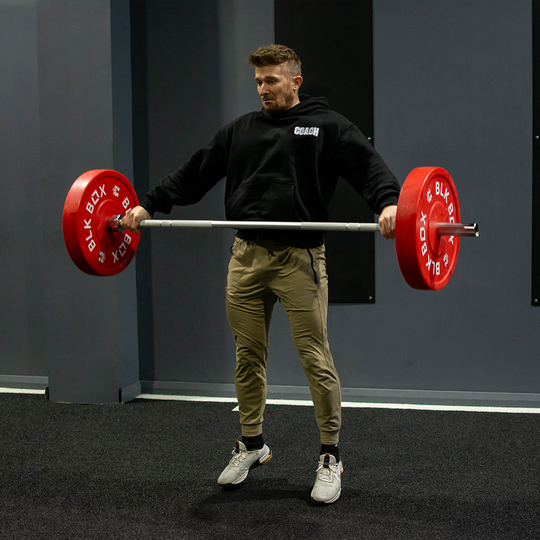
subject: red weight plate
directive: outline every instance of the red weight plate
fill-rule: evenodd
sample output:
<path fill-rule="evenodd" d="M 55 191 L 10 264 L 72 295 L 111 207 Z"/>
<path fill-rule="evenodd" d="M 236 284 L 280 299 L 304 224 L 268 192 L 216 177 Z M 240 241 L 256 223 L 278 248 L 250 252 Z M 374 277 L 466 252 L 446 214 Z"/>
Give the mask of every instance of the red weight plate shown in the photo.
<path fill-rule="evenodd" d="M 125 214 L 138 204 L 137 196 L 131 184 L 121 173 L 111 170 L 92 170 L 83 174 L 75 181 L 67 195 L 63 212 L 63 234 L 67 250 L 72 260 L 83 272 L 98 276 L 111 276 L 119 273 L 127 267 L 135 255 L 141 235 L 128 232 L 114 232 L 106 224 L 107 218 L 113 215 Z"/>
<path fill-rule="evenodd" d="M 429 167 L 421 167 L 413 170 L 406 179 L 399 198 L 396 220 L 396 248 L 399 265 L 404 278 L 410 286 L 416 289 L 426 289 L 439 290 L 448 283 L 456 264 L 459 248 L 459 237 L 449 236 L 439 236 L 436 231 L 436 224 L 446 222 L 460 222 L 459 202 L 455 186 L 448 172 L 441 168 Z"/>

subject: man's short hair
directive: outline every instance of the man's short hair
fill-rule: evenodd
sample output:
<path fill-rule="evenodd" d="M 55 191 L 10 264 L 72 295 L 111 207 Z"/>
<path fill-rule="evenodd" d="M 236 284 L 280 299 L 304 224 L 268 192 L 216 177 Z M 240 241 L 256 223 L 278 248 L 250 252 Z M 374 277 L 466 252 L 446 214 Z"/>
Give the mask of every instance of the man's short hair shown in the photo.
<path fill-rule="evenodd" d="M 301 62 L 294 50 L 283 45 L 275 44 L 260 47 L 251 54 L 248 59 L 248 62 L 255 67 L 263 67 L 284 64 L 286 64 L 288 69 L 292 76 L 301 75 Z"/>

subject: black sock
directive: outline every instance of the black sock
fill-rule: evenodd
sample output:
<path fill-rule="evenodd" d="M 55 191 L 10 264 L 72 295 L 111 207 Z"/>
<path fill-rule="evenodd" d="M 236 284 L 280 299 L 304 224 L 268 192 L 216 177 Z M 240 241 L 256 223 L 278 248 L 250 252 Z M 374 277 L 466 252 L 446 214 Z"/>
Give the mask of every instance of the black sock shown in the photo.
<path fill-rule="evenodd" d="M 261 434 L 257 436 L 248 437 L 246 436 L 242 436 L 242 441 L 246 447 L 247 450 L 249 451 L 257 449 L 261 449 L 264 445 L 264 442 L 263 435 Z"/>
<path fill-rule="evenodd" d="M 333 445 L 321 444 L 321 448 L 320 453 L 322 455 L 327 453 L 336 457 L 336 462 L 340 462 L 339 449 L 338 444 Z"/>

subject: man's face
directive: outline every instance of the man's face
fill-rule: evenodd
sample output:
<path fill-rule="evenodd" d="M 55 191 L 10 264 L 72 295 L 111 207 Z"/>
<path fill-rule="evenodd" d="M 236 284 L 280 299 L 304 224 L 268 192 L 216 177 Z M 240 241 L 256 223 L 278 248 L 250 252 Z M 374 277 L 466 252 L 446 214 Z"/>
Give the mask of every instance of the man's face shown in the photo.
<path fill-rule="evenodd" d="M 255 68 L 255 80 L 257 84 L 257 89 L 262 101 L 263 110 L 270 113 L 286 110 L 299 103 L 297 90 L 303 79 L 299 76 L 293 77 L 283 64 L 270 66 L 258 67 Z"/>

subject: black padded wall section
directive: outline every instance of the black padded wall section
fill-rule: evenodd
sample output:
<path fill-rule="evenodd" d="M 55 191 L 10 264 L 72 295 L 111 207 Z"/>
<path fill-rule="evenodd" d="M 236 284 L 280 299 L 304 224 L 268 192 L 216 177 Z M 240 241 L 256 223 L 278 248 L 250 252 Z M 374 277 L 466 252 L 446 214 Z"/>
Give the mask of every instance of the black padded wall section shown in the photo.
<path fill-rule="evenodd" d="M 533 117 L 533 172 L 532 217 L 532 306 L 540 306 L 540 0 L 533 0 Z"/>
<path fill-rule="evenodd" d="M 309 0 L 275 0 L 275 30 L 276 42 L 292 47 L 301 57 L 304 81 L 301 92 L 312 95 L 325 96 L 329 101 L 331 108 L 347 117 L 359 127 L 363 133 L 373 141 L 373 75 L 372 0 Z M 374 235 L 367 233 L 334 233 L 326 234 L 327 261 L 329 280 L 330 303 L 374 303 L 375 296 Z M 330 221 L 371 222 L 375 218 L 367 205 L 348 183 L 341 179 L 330 209 Z"/>

